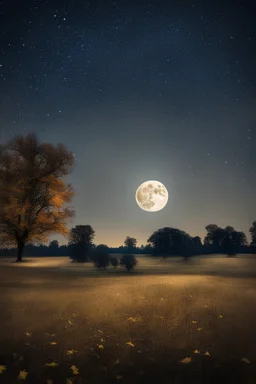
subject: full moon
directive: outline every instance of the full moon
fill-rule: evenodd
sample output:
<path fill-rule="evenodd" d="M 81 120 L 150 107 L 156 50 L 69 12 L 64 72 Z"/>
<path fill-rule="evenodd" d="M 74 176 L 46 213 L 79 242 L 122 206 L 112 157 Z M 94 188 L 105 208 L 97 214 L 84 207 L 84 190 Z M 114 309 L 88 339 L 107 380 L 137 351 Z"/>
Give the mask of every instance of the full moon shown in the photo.
<path fill-rule="evenodd" d="M 143 183 L 139 186 L 136 192 L 135 197 L 137 203 L 140 208 L 146 211 L 153 212 L 159 211 L 165 207 L 167 203 L 168 199 L 168 193 L 167 189 L 161 182 L 157 181 L 150 180 Z"/>

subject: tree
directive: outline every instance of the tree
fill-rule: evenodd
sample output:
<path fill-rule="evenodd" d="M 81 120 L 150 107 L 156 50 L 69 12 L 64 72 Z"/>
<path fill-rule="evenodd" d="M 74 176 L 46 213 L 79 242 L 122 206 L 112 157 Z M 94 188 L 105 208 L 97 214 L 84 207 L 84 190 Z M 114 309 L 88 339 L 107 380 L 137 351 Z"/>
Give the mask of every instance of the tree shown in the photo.
<path fill-rule="evenodd" d="M 225 231 L 229 233 L 230 234 L 235 231 L 234 227 L 230 226 L 226 226 L 225 229 Z"/>
<path fill-rule="evenodd" d="M 118 260 L 116 256 L 111 256 L 110 258 L 110 262 L 112 266 L 116 268 L 118 265 Z"/>
<path fill-rule="evenodd" d="M 213 250 L 219 252 L 223 252 L 230 255 L 234 255 L 240 250 L 241 246 L 245 245 L 247 242 L 246 236 L 245 236 L 244 232 L 240 232 L 235 230 L 232 226 L 227 226 L 224 228 L 219 227 L 214 224 L 206 226 L 207 234 L 203 243 L 207 246 L 212 246 Z"/>
<path fill-rule="evenodd" d="M 172 229 L 167 227 L 156 230 L 148 239 L 147 242 L 151 244 L 154 249 L 155 254 L 160 254 L 164 255 L 170 253 L 173 246 L 173 242 L 172 235 L 171 236 Z"/>
<path fill-rule="evenodd" d="M 52 240 L 49 245 L 49 246 L 47 250 L 47 254 L 49 254 L 49 252 L 52 256 L 56 256 L 58 255 L 59 247 L 59 242 L 56 240 Z M 28 249 L 25 249 L 25 253 L 26 251 Z"/>
<path fill-rule="evenodd" d="M 99 244 L 98 246 L 97 244 L 96 250 L 98 251 L 102 251 L 107 253 L 109 251 L 109 247 L 107 245 L 103 244 Z"/>
<path fill-rule="evenodd" d="M 249 230 L 249 231 L 251 235 L 251 244 L 252 246 L 256 246 L 256 222 L 255 220 L 252 224 L 252 225 Z"/>
<path fill-rule="evenodd" d="M 247 242 L 246 235 L 242 231 L 240 232 L 233 229 L 232 231 L 227 231 L 226 234 L 221 243 L 222 248 L 223 252 L 229 255 L 230 256 L 235 255 L 240 249 L 243 245 L 247 244 Z"/>
<path fill-rule="evenodd" d="M 193 245 L 194 253 L 197 254 L 201 254 L 203 248 L 201 238 L 199 236 L 195 236 L 194 238 L 193 236 Z"/>
<path fill-rule="evenodd" d="M 75 212 L 65 205 L 71 201 L 74 195 L 73 189 L 71 185 L 64 182 L 61 178 L 70 173 L 74 161 L 73 154 L 67 150 L 65 146 L 58 144 L 55 148 L 53 145 L 45 143 L 39 143 L 35 134 L 31 133 L 26 136 L 17 136 L 11 140 L 5 145 L 0 147 L 0 238 L 1 242 L 8 246 L 17 246 L 17 261 L 22 261 L 22 255 L 26 243 L 34 243 L 47 242 L 50 235 L 59 233 L 66 237 L 69 231 L 66 225 L 68 220 L 75 216 Z"/>
<path fill-rule="evenodd" d="M 215 251 L 220 251 L 221 245 L 221 243 L 226 235 L 226 230 L 222 228 L 215 224 L 210 224 L 205 227 L 207 234 L 204 239 L 204 244 L 207 246 L 211 246 L 213 247 Z"/>
<path fill-rule="evenodd" d="M 99 268 L 104 267 L 102 268 L 106 268 L 110 263 L 110 257 L 108 253 L 107 253 L 103 250 L 99 250 L 95 249 L 92 256 L 93 261 L 96 267 L 97 266 Z"/>
<path fill-rule="evenodd" d="M 70 258 L 76 261 L 84 262 L 88 261 L 89 255 L 93 248 L 93 244 L 92 244 L 95 234 L 95 232 L 93 228 L 89 225 L 76 225 L 75 228 L 72 228 L 69 235 L 69 240 Z"/>
<path fill-rule="evenodd" d="M 193 245 L 192 237 L 185 232 L 181 230 L 175 228 L 167 227 L 156 230 L 148 239 L 147 242 L 153 246 L 155 254 L 160 254 L 164 256 L 171 255 L 179 255 L 188 256 L 191 252 Z"/>
<path fill-rule="evenodd" d="M 53 240 L 49 243 L 49 247 L 52 248 L 56 249 L 59 248 L 59 242 L 57 240 Z"/>
<path fill-rule="evenodd" d="M 130 249 L 132 249 L 136 248 L 137 240 L 135 238 L 127 236 L 124 242 L 125 246 Z"/>
<path fill-rule="evenodd" d="M 235 246 L 233 241 L 231 235 L 227 232 L 226 236 L 221 240 L 221 243 L 222 251 L 229 256 L 234 256 L 236 254 L 235 250 Z"/>
<path fill-rule="evenodd" d="M 95 234 L 95 232 L 91 226 L 92 225 L 76 225 L 76 227 L 71 229 L 69 241 L 70 244 L 76 244 L 80 242 L 88 244 L 92 244 Z"/>
<path fill-rule="evenodd" d="M 120 260 L 120 265 L 126 267 L 127 270 L 129 271 L 135 267 L 133 266 L 136 266 L 138 262 L 134 255 L 132 254 L 123 254 Z"/>
<path fill-rule="evenodd" d="M 242 246 L 247 244 L 247 239 L 245 233 L 242 231 L 235 231 L 235 230 L 230 234 L 233 242 L 236 248 L 238 248 Z"/>

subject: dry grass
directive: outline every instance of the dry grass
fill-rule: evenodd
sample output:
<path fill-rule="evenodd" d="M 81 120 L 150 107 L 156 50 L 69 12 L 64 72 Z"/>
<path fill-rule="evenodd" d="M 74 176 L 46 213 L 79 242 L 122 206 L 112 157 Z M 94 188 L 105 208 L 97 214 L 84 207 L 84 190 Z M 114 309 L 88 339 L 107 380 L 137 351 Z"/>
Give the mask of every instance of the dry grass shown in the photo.
<path fill-rule="evenodd" d="M 0 339 L 0 364 L 8 369 L 0 375 L 0 383 L 6 384 L 20 382 L 17 378 L 20 370 L 28 371 L 26 383 L 63 383 L 84 383 L 187 383 L 256 383 L 256 350 L 253 340 L 256 334 L 256 280 L 253 276 L 256 264 L 254 257 L 242 257 L 237 259 L 219 258 L 202 258 L 185 265 L 178 259 L 166 260 L 139 258 L 138 268 L 129 274 L 120 268 L 115 271 L 112 267 L 104 271 L 99 271 L 92 266 L 72 264 L 65 258 L 43 258 L 19 265 L 6 261 L 0 261 L 1 318 Z M 58 363 L 57 368 L 44 365 L 52 360 Z M 75 376 L 70 368 L 74 364 L 79 370 L 79 374 Z M 67 356 L 67 350 L 78 350 Z"/>

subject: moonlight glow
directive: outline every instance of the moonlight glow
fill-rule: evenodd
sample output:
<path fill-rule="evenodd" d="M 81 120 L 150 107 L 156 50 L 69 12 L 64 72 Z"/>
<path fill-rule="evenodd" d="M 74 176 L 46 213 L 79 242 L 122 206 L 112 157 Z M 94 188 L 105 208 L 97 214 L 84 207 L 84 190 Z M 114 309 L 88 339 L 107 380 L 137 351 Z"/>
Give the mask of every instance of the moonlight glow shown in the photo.
<path fill-rule="evenodd" d="M 137 203 L 140 208 L 146 211 L 153 212 L 159 211 L 165 207 L 167 203 L 168 199 L 168 193 L 167 188 L 160 182 L 151 180 L 143 183 L 139 186 L 136 192 L 135 197 Z"/>

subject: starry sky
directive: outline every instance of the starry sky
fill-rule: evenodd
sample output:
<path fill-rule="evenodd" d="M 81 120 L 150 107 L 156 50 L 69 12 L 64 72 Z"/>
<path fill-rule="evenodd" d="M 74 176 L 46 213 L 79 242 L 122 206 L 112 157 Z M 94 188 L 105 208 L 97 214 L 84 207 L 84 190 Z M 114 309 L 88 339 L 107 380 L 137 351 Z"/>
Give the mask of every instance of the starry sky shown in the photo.
<path fill-rule="evenodd" d="M 76 218 L 68 225 L 89 224 L 96 230 L 95 244 L 105 243 L 112 247 L 121 245 L 127 235 L 137 238 L 139 247 L 158 228 L 169 226 L 184 230 L 193 236 L 205 237 L 207 224 L 230 225 L 248 234 L 249 227 L 256 218 L 256 152 L 255 148 L 256 138 L 256 41 L 255 6 L 252 1 L 239 0 L 211 1 L 108 1 L 0 0 L 0 142 L 5 143 L 15 135 L 35 131 L 40 141 L 65 144 L 75 155 L 74 169 L 68 180 L 75 188 L 76 194 L 72 204 L 76 211 Z M 136 205 L 135 196 L 136 188 L 145 180 L 158 180 L 168 188 L 169 200 L 164 210 L 154 213 L 145 212 Z M 52 236 L 65 245 L 68 241 L 60 236 Z"/>

